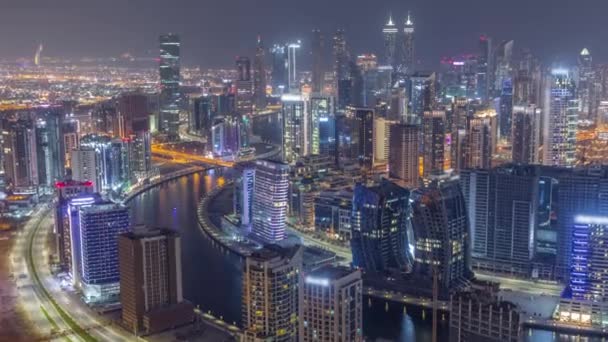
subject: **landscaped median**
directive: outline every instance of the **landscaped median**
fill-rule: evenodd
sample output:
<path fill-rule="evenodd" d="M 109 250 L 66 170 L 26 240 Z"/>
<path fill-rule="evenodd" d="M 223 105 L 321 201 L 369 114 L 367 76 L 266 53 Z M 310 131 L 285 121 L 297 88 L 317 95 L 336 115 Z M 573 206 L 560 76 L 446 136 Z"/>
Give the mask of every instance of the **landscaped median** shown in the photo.
<path fill-rule="evenodd" d="M 41 290 L 43 296 L 47 298 L 57 312 L 70 328 L 76 334 L 85 341 L 98 341 L 75 322 L 70 315 L 63 310 L 45 288 L 38 275 L 33 260 L 33 244 L 35 236 L 45 217 L 43 214 L 36 224 L 34 230 L 30 233 L 29 238 L 27 258 L 28 258 L 27 262 L 30 269 L 32 278 Z M 50 320 L 54 326 L 54 321 Z M 47 315 L 47 319 L 51 318 Z"/>

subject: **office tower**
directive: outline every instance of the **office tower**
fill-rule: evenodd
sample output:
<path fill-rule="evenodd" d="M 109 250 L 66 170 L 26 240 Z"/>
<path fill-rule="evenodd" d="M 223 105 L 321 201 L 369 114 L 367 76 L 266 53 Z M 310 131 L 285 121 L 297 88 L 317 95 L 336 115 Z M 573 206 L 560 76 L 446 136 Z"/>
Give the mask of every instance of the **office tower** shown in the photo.
<path fill-rule="evenodd" d="M 267 101 L 266 94 L 266 87 L 267 83 L 266 79 L 265 54 L 265 49 L 262 40 L 260 36 L 258 36 L 257 41 L 256 53 L 254 61 L 254 91 L 255 105 L 257 110 L 261 110 L 266 108 Z"/>
<path fill-rule="evenodd" d="M 341 341 L 349 341 L 358 342 L 363 341 L 362 330 L 362 294 L 363 290 L 360 270 L 352 270 L 346 267 L 325 266 L 305 274 L 300 296 L 299 313 L 299 342 L 324 341 L 328 342 Z"/>
<path fill-rule="evenodd" d="M 413 191 L 411 197 L 413 201 L 412 212 L 413 241 L 409 242 L 413 246 L 414 264 L 414 274 L 426 280 L 427 286 L 432 286 L 433 274 L 437 275 L 441 293 L 445 294 L 463 286 L 472 275 L 470 267 L 470 253 L 467 210 L 464 197 L 460 189 L 458 180 L 447 176 L 443 176 L 432 180 L 428 186 Z"/>
<path fill-rule="evenodd" d="M 569 71 L 564 69 L 553 69 L 547 81 L 544 110 L 543 115 L 543 164 L 555 166 L 570 167 L 574 166 L 575 162 L 577 122 L 578 105 L 575 96 L 576 92 L 574 82 Z"/>
<path fill-rule="evenodd" d="M 508 79 L 503 82 L 500 95 L 499 104 L 499 134 L 502 139 L 509 140 L 511 139 L 512 118 L 513 110 L 513 88 L 511 79 Z"/>
<path fill-rule="evenodd" d="M 456 293 L 450 296 L 449 341 L 453 342 L 476 341 L 488 341 L 519 342 L 522 335 L 520 311 L 516 305 L 511 302 L 500 299 L 497 294 L 486 290 L 471 289 L 466 291 Z"/>
<path fill-rule="evenodd" d="M 38 160 L 38 180 L 39 184 L 51 188 L 55 182 L 61 179 L 65 176 L 65 155 L 63 137 L 63 122 L 62 113 L 57 111 L 46 111 L 39 115 L 36 121 L 36 145 L 37 143 L 36 153 Z"/>
<path fill-rule="evenodd" d="M 236 61 L 237 75 L 237 79 L 235 80 L 236 90 L 236 96 L 235 100 L 236 104 L 236 110 L 238 114 L 249 116 L 253 113 L 253 81 L 251 77 L 251 64 L 248 57 L 238 57 Z"/>
<path fill-rule="evenodd" d="M 517 105 L 526 104 L 534 104 L 540 106 L 541 102 L 543 77 L 542 76 L 543 70 L 538 60 L 528 50 L 524 50 L 519 64 L 519 68 L 516 73 L 513 80 L 513 103 Z"/>
<path fill-rule="evenodd" d="M 136 335 L 151 334 L 186 324 L 192 322 L 194 318 L 194 306 L 183 299 L 182 286 L 181 239 L 178 233 L 168 229 L 150 229 L 137 227 L 134 231 L 121 234 L 118 238 L 118 252 L 120 283 L 120 301 L 122 308 L 121 318 L 123 326 Z"/>
<path fill-rule="evenodd" d="M 482 104 L 488 104 L 493 88 L 494 80 L 493 53 L 492 42 L 491 38 L 485 35 L 481 35 L 479 39 L 479 52 L 477 64 L 477 97 L 481 100 Z"/>
<path fill-rule="evenodd" d="M 126 93 L 128 94 L 123 94 L 118 98 L 117 109 L 117 114 L 114 121 L 114 127 L 113 131 L 116 137 L 126 138 L 138 131 L 149 131 L 149 122 L 148 101 L 146 95 L 141 93 Z"/>
<path fill-rule="evenodd" d="M 422 118 L 424 111 L 435 109 L 436 79 L 436 74 L 433 72 L 429 73 L 417 72 L 409 78 L 411 86 L 410 87 L 410 93 L 409 97 L 410 103 L 410 107 L 408 113 L 410 118 Z"/>
<path fill-rule="evenodd" d="M 79 147 L 80 141 L 80 135 L 79 122 L 73 119 L 69 120 L 66 119 L 63 123 L 63 140 L 65 148 L 65 158 L 67 167 L 71 167 L 71 151 Z"/>
<path fill-rule="evenodd" d="M 296 42 L 287 44 L 287 69 L 288 75 L 287 79 L 288 83 L 288 88 L 289 92 L 294 93 L 299 93 L 300 89 L 299 77 L 298 76 L 297 61 L 298 51 L 301 47 L 301 41 Z"/>
<path fill-rule="evenodd" d="M 491 166 L 492 156 L 496 143 L 495 139 L 496 116 L 496 112 L 492 110 L 478 111 L 474 116 L 468 118 L 466 138 L 466 145 L 465 168 L 476 168 L 489 169 Z"/>
<path fill-rule="evenodd" d="M 219 156 L 230 155 L 235 155 L 238 151 L 241 145 L 241 141 L 242 137 L 241 133 L 241 118 L 234 116 L 229 115 L 225 116 L 216 116 L 213 121 L 211 132 L 211 142 L 214 154 Z"/>
<path fill-rule="evenodd" d="M 300 245 L 289 249 L 284 249 L 274 245 L 270 245 L 253 253 L 245 259 L 243 274 L 243 313 L 242 324 L 246 341 L 275 341 L 279 342 L 296 341 L 297 337 L 299 290 L 301 282 L 302 257 L 303 249 Z"/>
<path fill-rule="evenodd" d="M 348 97 L 349 102 L 344 102 L 347 104 L 360 107 L 364 106 L 365 100 L 365 86 L 364 71 L 359 68 L 355 61 L 349 61 L 350 83 L 350 93 Z"/>
<path fill-rule="evenodd" d="M 82 148 L 71 150 L 71 159 L 72 179 L 76 181 L 83 182 L 89 181 L 93 183 L 94 191 L 99 193 L 102 189 L 101 161 L 97 153 L 93 148 L 84 147 Z"/>
<path fill-rule="evenodd" d="M 315 138 L 315 128 L 313 125 L 313 138 L 311 152 L 312 154 L 329 155 L 335 155 L 336 149 L 336 129 L 334 105 L 334 98 L 330 97 L 313 97 L 311 100 L 311 113 L 313 120 L 318 120 L 318 153 L 315 149 L 316 147 Z"/>
<path fill-rule="evenodd" d="M 345 37 L 345 33 L 343 29 L 338 29 L 335 34 L 333 38 L 333 46 L 334 68 L 335 78 L 337 82 L 350 79 L 349 62 L 350 58 Z M 340 84 L 338 82 L 338 90 Z"/>
<path fill-rule="evenodd" d="M 71 238 L 68 211 L 68 207 L 69 201 L 73 198 L 85 195 L 90 195 L 94 191 L 92 182 L 80 182 L 70 180 L 66 181 L 59 181 L 55 183 L 55 191 L 56 197 L 54 217 L 54 232 L 56 239 L 57 253 L 59 257 L 59 262 L 63 269 L 67 270 L 71 269 Z"/>
<path fill-rule="evenodd" d="M 284 45 L 279 45 L 275 44 L 271 49 L 272 61 L 272 82 L 273 94 L 278 95 L 282 94 L 289 91 L 288 84 L 288 73 L 287 68 L 288 60 L 287 47 Z"/>
<path fill-rule="evenodd" d="M 311 172 L 292 178 L 290 182 L 289 207 L 288 205 L 290 217 L 295 218 L 295 222 L 305 228 L 310 229 L 314 227 L 315 218 L 314 213 L 314 200 L 318 192 L 318 187 Z"/>
<path fill-rule="evenodd" d="M 285 164 L 281 163 L 264 160 L 258 160 L 256 163 L 252 210 L 252 233 L 266 243 L 273 243 L 281 241 L 285 238 L 285 231 L 289 186 L 289 166 Z"/>
<path fill-rule="evenodd" d="M 129 170 L 128 176 L 130 177 L 132 172 L 137 179 L 143 179 L 148 176 L 153 167 L 152 162 L 151 141 L 152 139 L 149 131 L 138 131 L 137 133 L 132 135 L 128 145 L 120 145 L 118 150 L 115 150 L 115 153 L 121 153 L 121 158 L 125 167 L 128 166 Z M 110 171 L 114 177 L 119 171 L 114 167 L 110 167 Z M 129 156 L 123 156 L 126 152 Z M 127 179 L 129 178 L 123 178 L 123 181 Z"/>
<path fill-rule="evenodd" d="M 409 265 L 407 231 L 410 224 L 410 192 L 406 189 L 399 186 L 383 178 L 379 184 L 368 186 L 361 184 L 357 184 L 354 190 L 351 221 L 352 227 L 351 247 L 353 256 L 353 265 L 370 273 L 387 271 L 391 270 L 404 271 Z"/>
<path fill-rule="evenodd" d="M 180 91 L 180 39 L 178 35 L 172 34 L 165 34 L 160 36 L 160 64 L 159 68 L 160 76 L 160 111 L 159 130 L 172 138 L 177 138 L 179 133 L 179 110 L 181 94 Z"/>
<path fill-rule="evenodd" d="M 118 158 L 119 154 L 112 155 L 112 141 L 111 137 L 92 134 L 82 136 L 80 149 L 85 149 L 94 150 L 96 154 L 97 166 L 97 172 L 101 182 L 97 191 L 112 189 L 119 185 L 122 181 L 120 168 L 115 168 L 116 164 L 112 160 L 113 156 Z M 141 154 L 137 155 L 135 151 L 128 151 L 135 157 L 147 158 L 141 162 L 150 164 L 150 139 L 148 131 L 139 131 L 139 137 L 132 134 L 129 139 L 133 141 L 132 147 L 136 147 L 141 149 Z M 129 148 L 128 144 L 125 144 L 124 148 Z M 125 143 L 129 141 L 125 139 Z M 142 138 L 142 135 L 147 138 Z M 130 162 L 128 159 L 126 162 Z"/>
<path fill-rule="evenodd" d="M 255 178 L 255 164 L 251 163 L 241 163 L 237 166 L 241 176 L 235 181 L 234 202 L 234 212 L 239 216 L 241 227 L 243 227 L 249 232 L 251 229 L 253 194 Z"/>
<path fill-rule="evenodd" d="M 572 231 L 572 258 L 570 276 L 570 288 L 572 292 L 572 298 L 578 300 L 597 302 L 606 302 L 608 299 L 608 266 L 605 259 L 608 252 L 608 217 L 604 216 L 580 215 L 574 216 L 574 225 Z"/>
<path fill-rule="evenodd" d="M 418 125 L 403 123 L 395 123 L 390 126 L 389 159 L 389 176 L 398 180 L 399 184 L 409 188 L 416 188 L 419 184 L 419 144 L 421 133 L 421 127 Z"/>
<path fill-rule="evenodd" d="M 510 271 L 525 276 L 529 275 L 529 266 L 535 255 L 535 240 L 539 195 L 539 179 L 533 169 L 524 167 L 507 167 L 490 170 L 465 170 L 461 172 L 461 181 L 464 194 L 468 204 L 468 210 L 471 226 L 472 254 L 477 261 L 496 271 Z"/>
<path fill-rule="evenodd" d="M 382 117 L 377 117 L 374 119 L 373 132 L 373 160 L 374 164 L 383 164 L 388 163 L 389 159 L 389 146 L 391 129 L 391 125 L 398 123 L 396 122 L 390 121 Z"/>
<path fill-rule="evenodd" d="M 404 83 L 400 82 L 390 89 L 390 109 L 387 116 L 387 119 L 398 122 L 404 122 L 414 120 L 410 116 L 408 110 L 408 98 L 407 89 Z"/>
<path fill-rule="evenodd" d="M 513 115 L 512 136 L 511 140 L 512 144 L 512 158 L 513 162 L 527 164 L 539 164 L 541 160 L 540 155 L 540 149 L 541 131 L 540 127 L 541 121 L 541 110 L 535 105 L 531 104 L 526 106 L 522 105 L 513 106 Z"/>
<path fill-rule="evenodd" d="M 403 74 L 412 74 L 414 71 L 415 64 L 414 51 L 414 24 L 411 17 L 410 13 L 408 12 L 404 28 L 404 33 L 402 51 L 402 59 L 401 64 L 399 68 L 399 72 Z"/>
<path fill-rule="evenodd" d="M 396 51 L 398 32 L 399 31 L 393 22 L 392 15 L 389 15 L 389 19 L 387 23 L 382 30 L 384 38 L 384 66 L 390 66 L 394 69 L 396 69 Z"/>
<path fill-rule="evenodd" d="M 20 118 L 16 120 L 4 120 L 3 143 L 3 158 L 6 182 L 12 189 L 26 189 L 38 186 L 38 170 L 35 127 L 31 119 Z"/>
<path fill-rule="evenodd" d="M 323 60 L 324 54 L 324 39 L 323 35 L 319 29 L 314 29 L 312 33 L 312 89 L 313 93 L 321 93 L 323 89 L 323 78 L 325 71 Z"/>
<path fill-rule="evenodd" d="M 313 96 L 310 100 L 310 116 L 311 120 L 310 139 L 310 153 L 315 155 L 319 154 L 323 155 L 327 155 L 335 151 L 335 132 L 334 117 L 333 102 L 331 97 L 323 97 Z"/>
<path fill-rule="evenodd" d="M 78 197 L 71 200 L 69 208 L 72 255 L 72 274 L 74 285 L 82 290 L 86 302 L 97 302 L 111 299 L 119 294 L 120 286 L 119 281 L 118 236 L 129 231 L 130 227 L 129 211 L 127 207 L 91 197 Z"/>
<path fill-rule="evenodd" d="M 594 119 L 591 115 L 594 110 L 593 106 L 596 106 L 594 96 L 594 89 L 595 75 L 592 60 L 592 56 L 587 48 L 584 48 L 580 53 L 578 59 L 578 71 L 577 94 L 579 102 L 579 111 L 581 119 Z"/>
<path fill-rule="evenodd" d="M 309 119 L 306 114 L 306 103 L 300 95 L 290 94 L 286 94 L 281 97 L 282 107 L 283 139 L 282 147 L 283 159 L 286 163 L 292 164 L 296 162 L 298 158 L 308 154 L 308 140 L 307 138 Z"/>
<path fill-rule="evenodd" d="M 448 155 L 445 150 L 446 140 L 446 127 L 447 129 L 446 115 L 445 111 L 434 110 L 436 111 L 425 111 L 422 121 L 423 133 L 423 176 L 427 177 L 434 174 L 441 174 L 445 170 L 446 158 Z"/>
<path fill-rule="evenodd" d="M 211 128 L 215 112 L 213 109 L 212 96 L 205 94 L 204 95 L 197 97 L 192 100 L 192 108 L 189 123 L 189 132 L 207 139 L 207 141 L 210 141 Z"/>
<path fill-rule="evenodd" d="M 371 168 L 373 161 L 373 132 L 374 114 L 373 109 L 366 108 L 346 107 L 346 116 L 352 120 L 353 125 L 353 129 L 351 132 L 351 146 L 360 165 L 369 169 Z"/>
<path fill-rule="evenodd" d="M 510 40 L 508 41 L 504 41 L 497 47 L 495 56 L 496 60 L 495 66 L 494 93 L 496 96 L 500 95 L 503 85 L 507 80 L 511 80 L 512 74 L 513 65 L 512 65 L 514 40 Z"/>

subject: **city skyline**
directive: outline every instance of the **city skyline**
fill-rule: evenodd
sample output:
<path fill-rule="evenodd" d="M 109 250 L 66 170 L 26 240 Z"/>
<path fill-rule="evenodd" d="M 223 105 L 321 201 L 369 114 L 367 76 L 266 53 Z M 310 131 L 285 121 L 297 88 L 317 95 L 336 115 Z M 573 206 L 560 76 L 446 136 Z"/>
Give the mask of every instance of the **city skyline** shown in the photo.
<path fill-rule="evenodd" d="M 302 40 L 304 52 L 310 49 L 313 29 L 320 29 L 328 38 L 338 29 L 345 29 L 348 45 L 356 54 L 370 52 L 381 55 L 383 51 L 382 29 L 391 13 L 397 27 L 403 27 L 409 10 L 416 28 L 416 64 L 426 69 L 436 67 L 441 57 L 474 52 L 479 35 L 486 34 L 498 42 L 511 39 L 515 40 L 515 51 L 528 47 L 546 63 L 574 63 L 579 50 L 587 46 L 598 62 L 608 58 L 608 49 L 601 43 L 608 38 L 601 26 L 604 3 L 577 7 L 577 15 L 572 14 L 572 5 L 567 1 L 537 1 L 531 4 L 519 0 L 492 4 L 491 8 L 481 0 L 470 0 L 465 4 L 440 1 L 416 1 L 401 3 L 397 1 L 369 2 L 358 0 L 354 3 L 343 0 L 334 1 L 330 6 L 317 0 L 300 3 L 290 2 L 261 6 L 239 0 L 236 7 L 216 1 L 210 4 L 202 4 L 189 0 L 173 6 L 157 1 L 133 1 L 126 4 L 114 1 L 97 4 L 84 4 L 71 0 L 62 0 L 49 5 L 34 5 L 34 1 L 10 1 L 0 7 L 0 41 L 11 41 L 10 52 L 3 51 L 0 57 L 12 60 L 19 58 L 33 58 L 40 44 L 45 45 L 42 55 L 65 58 L 100 57 L 115 57 L 127 53 L 137 56 L 157 58 L 157 35 L 166 32 L 178 33 L 183 40 L 185 65 L 209 67 L 232 67 L 235 55 L 254 56 L 258 33 L 266 43 L 266 47 L 298 39 Z M 302 53 L 305 69 L 310 69 L 311 58 L 308 53 Z M 349 11 L 349 16 L 339 15 L 346 7 Z"/>

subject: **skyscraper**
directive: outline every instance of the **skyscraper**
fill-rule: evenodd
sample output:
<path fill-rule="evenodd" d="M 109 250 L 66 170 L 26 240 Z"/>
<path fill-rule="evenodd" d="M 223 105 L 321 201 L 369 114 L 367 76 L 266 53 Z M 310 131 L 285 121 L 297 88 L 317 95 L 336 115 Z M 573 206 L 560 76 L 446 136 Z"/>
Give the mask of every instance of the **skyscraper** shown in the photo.
<path fill-rule="evenodd" d="M 396 122 L 390 121 L 382 117 L 377 117 L 374 119 L 373 134 L 373 158 L 374 164 L 383 164 L 388 163 L 389 159 L 390 128 L 392 124 L 396 124 Z"/>
<path fill-rule="evenodd" d="M 334 68 L 335 78 L 337 82 L 350 79 L 349 64 L 350 57 L 345 37 L 345 31 L 341 29 L 338 29 L 335 34 L 333 38 L 333 46 Z M 339 89 L 339 82 L 338 87 Z"/>
<path fill-rule="evenodd" d="M 266 78 L 265 55 L 265 49 L 262 41 L 261 36 L 258 36 L 257 41 L 256 53 L 254 61 L 254 99 L 255 105 L 257 110 L 261 110 L 266 108 L 267 101 L 266 94 L 266 87 L 267 83 Z"/>
<path fill-rule="evenodd" d="M 499 102 L 499 133 L 501 138 L 510 141 L 511 137 L 512 120 L 513 110 L 513 87 L 511 79 L 506 79 L 502 84 Z"/>
<path fill-rule="evenodd" d="M 409 11 L 406 19 L 403 34 L 404 32 L 402 51 L 402 60 L 399 72 L 405 74 L 412 74 L 414 71 L 414 66 L 415 61 L 414 56 L 414 24 L 411 17 Z"/>
<path fill-rule="evenodd" d="M 161 91 L 160 96 L 160 131 L 168 135 L 172 138 L 178 137 L 179 123 L 179 109 L 181 95 L 180 90 L 180 41 L 179 36 L 172 34 L 165 34 L 160 36 L 160 65 L 159 69 L 160 75 L 160 87 Z"/>
<path fill-rule="evenodd" d="M 88 181 L 92 182 L 95 192 L 101 192 L 103 187 L 102 178 L 101 161 L 97 153 L 93 148 L 85 147 L 82 148 L 71 150 L 72 177 L 75 181 L 84 182 Z"/>
<path fill-rule="evenodd" d="M 336 136 L 335 121 L 334 98 L 330 97 L 312 97 L 310 101 L 311 105 L 310 107 L 313 128 L 312 126 L 311 154 L 334 155 L 336 150 Z"/>
<path fill-rule="evenodd" d="M 325 72 L 323 60 L 324 52 L 324 37 L 319 29 L 314 29 L 312 32 L 312 88 L 313 93 L 318 93 L 322 92 L 323 88 L 323 77 Z"/>
<path fill-rule="evenodd" d="M 410 103 L 410 107 L 408 113 L 410 118 L 415 119 L 421 119 L 424 111 L 427 111 L 435 109 L 436 79 L 436 74 L 433 72 L 430 73 L 418 72 L 409 77 L 410 85 L 410 93 L 409 97 Z"/>
<path fill-rule="evenodd" d="M 145 94 L 141 93 L 127 93 L 121 95 L 118 99 L 116 116 L 114 121 L 113 130 L 116 137 L 127 138 L 139 131 L 149 131 L 149 123 L 148 100 Z"/>
<path fill-rule="evenodd" d="M 288 84 L 288 88 L 290 92 L 295 93 L 299 93 L 300 89 L 300 85 L 299 81 L 297 63 L 298 56 L 298 52 L 301 47 L 301 41 L 290 43 L 287 46 L 287 52 L 288 60 L 287 58 Z"/>
<path fill-rule="evenodd" d="M 308 154 L 307 138 L 309 119 L 306 113 L 306 103 L 300 95 L 290 94 L 286 94 L 281 97 L 282 107 L 283 139 L 282 149 L 283 155 L 283 160 L 287 163 L 291 164 L 296 162 L 298 158 Z"/>
<path fill-rule="evenodd" d="M 390 140 L 389 144 L 390 148 L 389 155 L 389 177 L 398 179 L 400 184 L 409 188 L 416 188 L 419 184 L 419 144 L 421 132 L 421 127 L 418 125 L 403 123 L 395 123 L 390 126 Z"/>
<path fill-rule="evenodd" d="M 605 302 L 608 298 L 608 266 L 605 259 L 608 252 L 608 217 L 604 216 L 576 215 L 574 221 L 572 243 L 572 259 L 570 275 L 570 287 L 573 299 L 586 301 L 599 302 Z"/>
<path fill-rule="evenodd" d="M 351 137 L 351 143 L 358 160 L 359 164 L 369 169 L 372 165 L 373 161 L 373 132 L 374 114 L 373 109 L 365 108 L 347 107 L 347 114 L 353 121 L 353 129 Z"/>
<path fill-rule="evenodd" d="M 580 53 L 578 59 L 578 72 L 577 95 L 579 102 L 580 119 L 594 119 L 591 115 L 593 111 L 596 111 L 596 103 L 594 103 L 597 99 L 594 98 L 594 93 L 595 73 L 594 73 L 592 56 L 587 48 L 584 48 Z"/>
<path fill-rule="evenodd" d="M 285 238 L 285 228 L 286 222 L 289 187 L 289 166 L 285 164 L 264 160 L 258 160 L 256 163 L 255 178 L 253 192 L 252 215 L 252 233 L 261 240 L 267 243 L 273 243 L 281 241 Z"/>
<path fill-rule="evenodd" d="M 496 116 L 496 112 L 492 110 L 479 111 L 473 116 L 467 119 L 466 147 L 465 168 L 481 168 L 488 169 L 491 167 L 492 155 L 496 144 L 495 139 Z"/>
<path fill-rule="evenodd" d="M 274 245 L 269 245 L 247 257 L 244 262 L 243 279 L 243 313 L 242 324 L 246 341 L 274 341 L 281 342 L 296 341 L 297 337 L 299 291 L 301 283 L 302 256 L 303 248 L 298 246 L 288 249 L 284 249 Z"/>
<path fill-rule="evenodd" d="M 445 151 L 447 122 L 446 121 L 446 115 L 445 111 L 434 110 L 436 111 L 425 111 L 422 121 L 423 125 L 423 173 L 424 177 L 434 174 L 442 174 L 445 168 L 445 160 L 448 156 Z"/>
<path fill-rule="evenodd" d="M 5 120 L 3 123 L 5 128 L 4 133 L 3 159 L 7 185 L 9 185 L 14 189 L 23 189 L 35 187 L 39 184 L 38 177 L 37 148 L 35 129 L 33 121 L 29 118 L 20 118 L 16 120 Z"/>
<path fill-rule="evenodd" d="M 427 286 L 432 286 L 432 279 L 435 271 L 439 277 L 440 291 L 444 294 L 463 286 L 471 276 L 468 224 L 468 220 L 465 201 L 457 180 L 442 176 L 431 181 L 429 185 L 412 192 L 413 206 L 412 223 L 414 241 L 409 243 L 413 246 L 414 264 L 414 274 L 425 279 Z"/>
<path fill-rule="evenodd" d="M 494 81 L 493 54 L 492 42 L 491 38 L 485 35 L 481 35 L 479 39 L 479 47 L 480 49 L 477 64 L 477 97 L 481 100 L 483 104 L 487 104 L 492 95 Z"/>
<path fill-rule="evenodd" d="M 38 184 L 51 188 L 55 182 L 61 180 L 65 175 L 65 151 L 63 137 L 63 113 L 53 110 L 39 113 L 35 126 L 36 134 L 36 155 L 38 159 Z"/>
<path fill-rule="evenodd" d="M 210 141 L 211 129 L 214 116 L 212 96 L 205 94 L 204 95 L 197 97 L 192 100 L 192 108 L 190 117 L 189 128 L 190 133 L 203 137 Z"/>
<path fill-rule="evenodd" d="M 353 265 L 371 273 L 393 270 L 403 270 L 409 266 L 407 230 L 410 226 L 410 192 L 406 189 L 399 186 L 383 178 L 380 184 L 368 186 L 361 184 L 357 184 L 354 191 L 351 221 L 352 231 L 351 247 L 353 256 Z"/>
<path fill-rule="evenodd" d="M 69 209 L 70 215 L 70 230 L 72 237 L 72 264 L 74 284 L 81 289 L 87 302 L 96 302 L 111 299 L 119 294 L 118 236 L 130 230 L 129 208 L 109 202 L 105 202 L 91 197 L 85 198 L 78 197 L 71 200 Z"/>
<path fill-rule="evenodd" d="M 540 149 L 541 131 L 540 127 L 541 121 L 541 110 L 534 105 L 522 106 L 524 105 L 518 105 L 513 107 L 513 113 L 512 136 L 511 140 L 512 144 L 512 158 L 513 162 L 527 164 L 539 164 L 541 160 L 540 155 Z"/>
<path fill-rule="evenodd" d="M 276 44 L 271 48 L 272 62 L 272 82 L 273 94 L 278 95 L 282 94 L 289 91 L 288 82 L 288 73 L 287 68 L 288 60 L 287 47 L 284 45 L 280 45 Z"/>
<path fill-rule="evenodd" d="M 384 65 L 393 67 L 393 69 L 396 69 L 396 49 L 397 45 L 398 31 L 399 31 L 393 22 L 391 14 L 388 20 L 382 31 L 384 36 Z"/>
<path fill-rule="evenodd" d="M 514 40 L 507 40 L 509 41 L 504 41 L 498 46 L 496 50 L 495 61 L 495 68 L 494 91 L 493 95 L 498 96 L 500 95 L 504 84 L 507 80 L 511 80 L 513 68 L 513 52 Z"/>
<path fill-rule="evenodd" d="M 553 69 L 547 81 L 544 111 L 543 116 L 543 164 L 548 165 L 569 167 L 574 166 L 575 162 L 578 104 L 575 97 L 576 96 L 575 85 L 570 72 L 564 69 Z"/>
<path fill-rule="evenodd" d="M 120 301 L 122 308 L 122 324 L 135 334 L 150 334 L 192 322 L 194 314 L 193 305 L 184 300 L 182 292 L 181 239 L 177 232 L 167 229 L 149 229 L 136 227 L 134 231 L 122 234 L 118 238 L 118 249 L 120 284 Z"/>
<path fill-rule="evenodd" d="M 304 281 L 300 290 L 299 319 L 299 342 L 324 341 L 328 342 L 339 341 L 346 341 L 359 342 L 363 340 L 362 333 L 362 294 L 363 290 L 360 270 L 354 270 L 344 267 L 325 266 L 304 275 Z"/>

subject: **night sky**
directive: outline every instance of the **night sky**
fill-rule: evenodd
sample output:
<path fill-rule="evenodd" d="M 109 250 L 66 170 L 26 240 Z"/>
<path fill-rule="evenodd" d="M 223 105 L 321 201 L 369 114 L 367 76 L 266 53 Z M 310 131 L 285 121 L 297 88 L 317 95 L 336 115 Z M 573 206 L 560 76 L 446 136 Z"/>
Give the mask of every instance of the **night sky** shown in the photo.
<path fill-rule="evenodd" d="M 147 54 L 154 57 L 158 52 L 157 39 L 159 32 L 175 32 L 182 36 L 182 51 L 184 64 L 208 67 L 233 66 L 234 56 L 241 54 L 253 55 L 256 34 L 260 32 L 267 45 L 292 39 L 302 39 L 306 53 L 312 28 L 319 28 L 330 35 L 337 27 L 346 29 L 348 42 L 354 53 L 371 52 L 382 53 L 381 29 L 390 10 L 400 26 L 403 22 L 407 11 L 411 9 L 416 25 L 416 59 L 422 61 L 424 67 L 436 67 L 440 57 L 475 51 L 479 33 L 487 33 L 497 41 L 514 38 L 516 50 L 526 46 L 546 62 L 572 62 L 584 45 L 590 48 L 596 62 L 608 62 L 608 0 L 310 0 L 56 0 L 0 0 L 0 58 L 31 57 L 39 43 L 44 43 L 46 55 L 62 57 L 106 57 L 128 52 L 140 56 Z"/>

